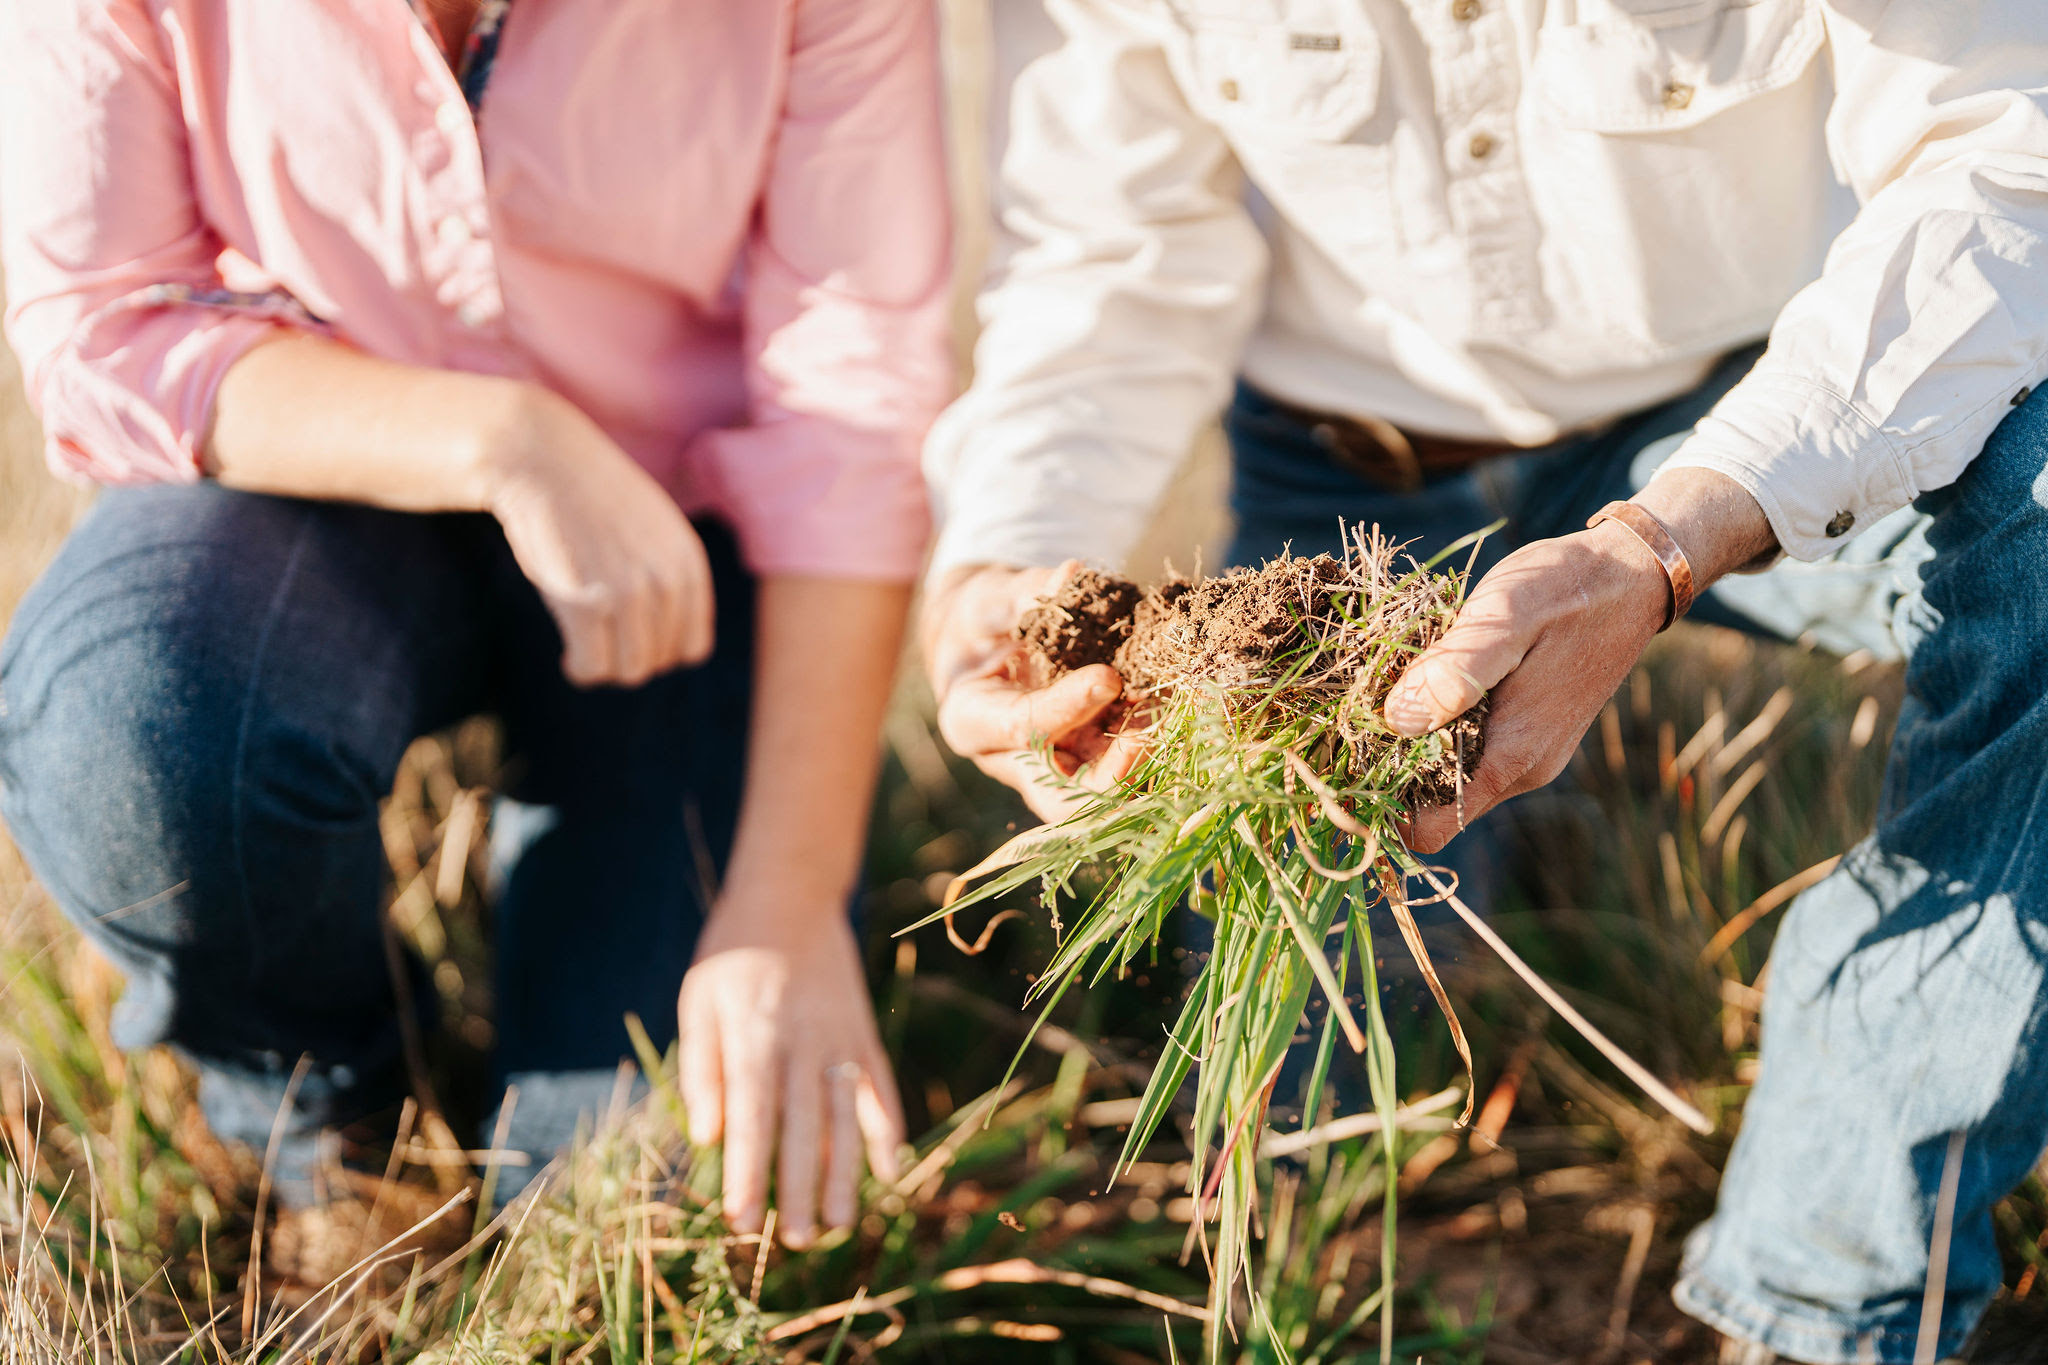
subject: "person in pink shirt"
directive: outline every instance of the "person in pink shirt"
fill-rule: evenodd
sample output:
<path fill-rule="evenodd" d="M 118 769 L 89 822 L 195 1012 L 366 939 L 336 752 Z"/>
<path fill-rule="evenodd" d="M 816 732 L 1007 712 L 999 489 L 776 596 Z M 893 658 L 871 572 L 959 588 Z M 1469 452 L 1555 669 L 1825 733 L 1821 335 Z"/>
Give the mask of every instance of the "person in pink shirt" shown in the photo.
<path fill-rule="evenodd" d="M 0 658 L 0 809 L 43 882 L 129 979 L 115 1019 L 123 1045 L 175 1044 L 199 1071 L 206 1113 L 222 1135 L 276 1148 L 280 1195 L 313 1198 L 324 1133 L 400 1098 L 408 1011 L 432 1014 L 432 983 L 386 965 L 378 804 L 414 737 L 482 710 L 504 718 L 508 764 L 495 826 L 497 1073 L 507 1145 L 539 1168 L 612 1089 L 630 1013 L 679 1050 L 692 1138 L 725 1143 L 726 1210 L 741 1231 L 762 1227 L 772 1175 L 786 1241 L 850 1221 L 861 1160 L 889 1172 L 903 1131 L 849 916 L 876 767 L 878 730 L 928 526 L 916 450 L 949 389 L 948 233 L 933 14 L 917 0 L 12 0 L 0 14 L 0 213 L 10 337 L 60 471 L 111 486 L 21 607 Z"/>

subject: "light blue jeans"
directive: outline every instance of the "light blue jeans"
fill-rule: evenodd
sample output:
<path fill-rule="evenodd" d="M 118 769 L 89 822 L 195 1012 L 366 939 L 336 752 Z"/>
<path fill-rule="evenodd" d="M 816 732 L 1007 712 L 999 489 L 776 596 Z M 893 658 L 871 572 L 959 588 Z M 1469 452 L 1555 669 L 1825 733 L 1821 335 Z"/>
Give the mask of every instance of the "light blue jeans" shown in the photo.
<path fill-rule="evenodd" d="M 1722 1331 L 1814 1365 L 1912 1361 L 1937 1225 L 1936 1206 L 1952 1136 L 1961 1144 L 1938 1349 L 1956 1353 L 2002 1282 L 1991 1211 L 2048 1147 L 2048 472 L 2048 385 L 2007 417 L 1960 479 L 1854 537 L 1832 559 L 1723 580 L 1696 607 L 1696 618 L 1906 661 L 1906 694 L 1873 833 L 1789 909 L 1771 958 L 1760 1070 L 1711 1220 L 1692 1236 L 1674 1296 L 1684 1310 Z M 1589 437 L 1433 481 L 1414 494 L 1378 490 L 1330 462 L 1304 426 L 1249 389 L 1242 392 L 1228 422 L 1236 460 L 1237 562 L 1259 559 L 1289 542 L 1305 553 L 1333 547 L 1338 519 L 1374 521 L 1425 551 L 1502 517 L 1509 523 L 1481 559 L 1488 565 L 1522 542 L 1577 530 L 1599 505 L 1633 491 L 1755 357 L 1733 355 L 1699 391 Z"/>

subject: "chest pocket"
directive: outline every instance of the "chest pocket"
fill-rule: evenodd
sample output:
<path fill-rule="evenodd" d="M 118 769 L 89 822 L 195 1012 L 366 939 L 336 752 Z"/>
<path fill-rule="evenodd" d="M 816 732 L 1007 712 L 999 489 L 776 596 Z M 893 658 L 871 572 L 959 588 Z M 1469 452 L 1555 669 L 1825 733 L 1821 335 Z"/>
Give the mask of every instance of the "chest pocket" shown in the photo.
<path fill-rule="evenodd" d="M 1540 29 L 1531 80 L 1543 113 L 1565 127 L 1600 133 L 1656 133 L 1693 128 L 1727 109 L 1796 81 L 1806 70 L 1825 41 L 1822 18 L 1815 0 L 1580 0 L 1581 23 Z"/>
<path fill-rule="evenodd" d="M 1176 4 L 1173 12 L 1186 41 L 1176 45 L 1180 80 L 1192 106 L 1232 136 L 1255 141 L 1277 139 L 1341 143 L 1375 112 L 1380 98 L 1382 54 L 1376 33 L 1349 5 L 1309 2 L 1279 6 L 1279 17 L 1245 18 L 1214 5 Z"/>

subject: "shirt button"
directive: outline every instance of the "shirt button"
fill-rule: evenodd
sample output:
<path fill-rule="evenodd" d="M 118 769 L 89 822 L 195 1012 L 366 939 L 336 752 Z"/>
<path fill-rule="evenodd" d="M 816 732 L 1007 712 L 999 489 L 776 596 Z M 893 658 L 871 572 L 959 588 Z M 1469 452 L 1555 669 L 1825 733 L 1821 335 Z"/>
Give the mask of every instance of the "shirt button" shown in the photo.
<path fill-rule="evenodd" d="M 457 319 L 465 328 L 480 329 L 490 321 L 490 312 L 482 302 L 471 300 L 459 305 L 456 312 Z"/>
<path fill-rule="evenodd" d="M 1824 527 L 1827 538 L 1840 538 L 1853 528 L 1856 519 L 1852 512 L 1844 510 L 1837 513 Z"/>
<path fill-rule="evenodd" d="M 451 216 L 439 220 L 436 231 L 437 238 L 442 245 L 449 247 L 458 247 L 466 244 L 472 240 L 474 234 L 468 223 L 459 218 Z"/>
<path fill-rule="evenodd" d="M 1662 91 L 1662 103 L 1666 109 L 1676 111 L 1687 109 L 1692 101 L 1695 91 L 1692 85 L 1681 82 L 1674 81 L 1667 84 Z"/>
<path fill-rule="evenodd" d="M 1477 19 L 1483 10 L 1482 0 L 1454 0 L 1451 9 L 1452 17 L 1459 22 L 1468 23 Z"/>
<path fill-rule="evenodd" d="M 1496 140 L 1489 134 L 1480 132 L 1472 135 L 1468 144 L 1468 150 L 1471 157 L 1476 160 L 1486 159 L 1496 148 Z"/>
<path fill-rule="evenodd" d="M 1224 79 L 1219 83 L 1218 90 L 1221 97 L 1227 101 L 1237 101 L 1240 97 L 1240 87 L 1234 79 Z"/>
<path fill-rule="evenodd" d="M 2015 394 L 2010 405 L 2016 408 L 2025 405 L 2032 396 L 2033 392 L 2032 387 L 2024 387 Z"/>
<path fill-rule="evenodd" d="M 467 107 L 453 103 L 444 103 L 438 107 L 435 113 L 435 121 L 445 134 L 453 136 L 469 123 L 470 117 Z"/>

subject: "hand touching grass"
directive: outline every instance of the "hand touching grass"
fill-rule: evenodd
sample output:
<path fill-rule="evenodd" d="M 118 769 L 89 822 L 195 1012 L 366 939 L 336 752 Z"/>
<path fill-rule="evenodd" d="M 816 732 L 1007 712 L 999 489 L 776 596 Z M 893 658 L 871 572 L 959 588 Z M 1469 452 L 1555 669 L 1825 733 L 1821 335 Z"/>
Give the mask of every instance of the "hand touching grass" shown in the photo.
<path fill-rule="evenodd" d="M 876 1029 L 859 954 L 842 905 L 800 906 L 742 895 L 723 899 L 708 925 L 679 999 L 681 1085 L 693 1144 L 724 1143 L 723 1196 L 726 1219 L 740 1233 L 757 1233 L 764 1225 L 772 1168 L 779 1238 L 792 1250 L 809 1246 L 820 1230 L 849 1228 L 855 1218 L 862 1161 L 881 1179 L 894 1180 L 905 1127 L 890 1067 Z"/>
<path fill-rule="evenodd" d="M 679 995 L 681 1082 L 693 1142 L 724 1142 L 724 1208 L 735 1229 L 753 1233 L 764 1226 L 772 1173 L 779 1236 L 792 1247 L 808 1244 L 820 1226 L 845 1227 L 853 1220 L 863 1151 L 877 1177 L 893 1178 L 904 1129 L 891 1070 L 877 1035 L 860 953 L 847 913 L 858 884 L 879 751 L 878 736 L 900 650 L 909 585 L 770 575 L 760 581 L 756 639 L 756 675 L 745 788 L 736 838 L 720 892 Z"/>

